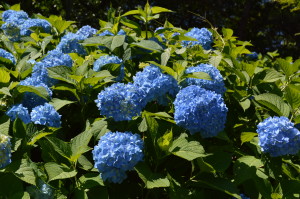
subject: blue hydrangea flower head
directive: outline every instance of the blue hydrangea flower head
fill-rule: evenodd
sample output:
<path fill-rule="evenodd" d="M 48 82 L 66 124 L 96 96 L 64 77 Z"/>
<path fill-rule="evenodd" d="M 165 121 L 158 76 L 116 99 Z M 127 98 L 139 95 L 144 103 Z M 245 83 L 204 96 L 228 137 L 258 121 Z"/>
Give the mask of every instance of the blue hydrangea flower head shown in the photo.
<path fill-rule="evenodd" d="M 31 122 L 30 116 L 27 108 L 25 106 L 24 108 L 22 104 L 18 104 L 13 106 L 6 112 L 6 115 L 10 117 L 11 120 L 16 120 L 14 119 L 19 118 L 26 124 L 27 124 Z"/>
<path fill-rule="evenodd" d="M 27 13 L 23 11 L 7 10 L 2 13 L 2 19 L 4 22 L 15 21 L 23 22 L 28 19 L 28 15 Z"/>
<path fill-rule="evenodd" d="M 37 106 L 33 108 L 30 114 L 32 122 L 33 122 L 36 124 L 44 125 L 52 127 L 60 127 L 61 125 L 61 120 L 60 122 L 61 117 L 58 113 L 54 108 L 53 106 L 48 103 L 46 103 L 43 105 Z"/>
<path fill-rule="evenodd" d="M 191 134 L 199 132 L 203 138 L 214 137 L 225 128 L 226 119 L 228 110 L 221 95 L 209 90 L 200 87 L 195 85 L 191 85 L 179 91 L 179 92 L 176 96 L 174 103 L 175 112 L 174 113 L 174 117 L 176 124 L 184 128 L 188 129 Z"/>
<path fill-rule="evenodd" d="M 143 154 L 144 142 L 138 134 L 134 134 L 130 132 L 120 132 L 109 132 L 102 136 L 92 152 L 94 163 L 95 161 L 94 167 L 98 169 L 100 173 L 101 178 L 105 181 L 116 183 L 121 183 L 127 178 L 126 171 L 133 170 L 134 166 L 139 162 L 143 160 Z"/>
<path fill-rule="evenodd" d="M 33 31 L 30 30 L 30 28 L 36 27 L 40 27 L 46 33 L 50 33 L 51 29 L 51 25 L 47 20 L 43 19 L 28 19 L 21 25 L 21 29 L 20 34 L 23 36 L 30 36 L 30 35 Z"/>
<path fill-rule="evenodd" d="M 185 34 L 185 36 L 188 36 L 196 39 L 199 41 L 184 41 L 182 42 L 183 46 L 187 47 L 188 46 L 200 45 L 204 48 L 203 49 L 207 50 L 211 49 L 211 45 L 213 41 L 212 33 L 207 29 L 205 28 L 200 28 L 202 29 L 196 28 L 192 28 L 190 31 Z"/>
<path fill-rule="evenodd" d="M 0 49 L 0 57 L 2 57 L 8 59 L 14 64 L 16 64 L 16 62 L 14 56 L 12 54 L 1 48 Z"/>
<path fill-rule="evenodd" d="M 78 35 L 80 35 L 84 37 L 85 39 L 91 37 L 96 34 L 97 30 L 96 29 L 91 27 L 92 26 L 87 25 L 82 27 L 75 33 Z"/>
<path fill-rule="evenodd" d="M 8 136 L 1 134 L 0 135 L 0 169 L 2 169 L 11 163 L 11 145 L 10 138 Z"/>
<path fill-rule="evenodd" d="M 100 111 L 101 115 L 108 117 L 112 117 L 116 121 L 122 121 L 131 120 L 135 116 L 139 116 L 142 110 L 146 104 L 145 103 L 144 98 L 145 94 L 143 90 L 142 90 L 130 83 L 128 84 L 119 83 L 115 83 L 101 91 L 98 95 L 98 97 L 95 101 L 97 106 Z"/>
<path fill-rule="evenodd" d="M 178 93 L 179 89 L 179 87 L 176 80 L 171 76 L 167 74 L 162 73 L 160 68 L 154 65 L 151 65 L 146 67 L 141 72 L 137 72 L 135 76 L 133 77 L 134 83 L 135 86 L 145 91 L 146 95 L 145 100 L 147 102 L 157 100 L 162 103 L 159 104 L 165 105 L 164 100 L 158 100 L 163 98 L 168 94 L 174 97 Z"/>
<path fill-rule="evenodd" d="M 72 62 L 73 64 L 71 57 L 67 54 L 62 53 L 61 51 L 56 50 L 52 50 L 47 53 L 47 55 L 40 61 L 44 63 L 46 67 L 51 67 L 63 65 L 65 66 L 72 67 Z"/>
<path fill-rule="evenodd" d="M 125 68 L 123 64 L 121 63 L 124 61 L 118 57 L 114 55 L 105 55 L 103 56 L 102 56 L 94 62 L 93 69 L 93 70 L 98 72 L 99 71 L 101 70 L 101 67 L 107 64 L 122 64 L 121 66 L 120 67 L 120 73 L 118 77 L 117 76 L 116 81 L 122 81 L 125 75 Z"/>
<path fill-rule="evenodd" d="M 62 37 L 60 43 L 57 45 L 56 50 L 58 50 L 62 52 L 63 53 L 77 53 L 85 56 L 86 52 L 84 48 L 79 42 L 87 38 L 81 34 L 80 35 L 75 33 L 68 33 Z"/>
<path fill-rule="evenodd" d="M 183 86 L 196 85 L 206 89 L 209 90 L 215 91 L 217 93 L 223 95 L 226 91 L 225 85 L 223 79 L 223 78 L 219 70 L 215 67 L 209 64 L 201 64 L 199 65 L 194 67 L 190 67 L 185 70 L 186 74 L 197 72 L 204 72 L 210 75 L 210 76 L 212 80 L 208 80 L 193 78 L 188 78 L 183 82 Z"/>
<path fill-rule="evenodd" d="M 269 153 L 271 157 L 276 157 L 284 155 L 293 154 L 297 154 L 300 149 L 300 131 L 296 128 L 295 128 L 293 123 L 289 121 L 289 119 L 283 116 L 279 117 L 275 116 L 274 117 L 270 117 L 261 122 L 257 126 L 257 131 L 259 139 L 259 144 L 263 153 Z"/>

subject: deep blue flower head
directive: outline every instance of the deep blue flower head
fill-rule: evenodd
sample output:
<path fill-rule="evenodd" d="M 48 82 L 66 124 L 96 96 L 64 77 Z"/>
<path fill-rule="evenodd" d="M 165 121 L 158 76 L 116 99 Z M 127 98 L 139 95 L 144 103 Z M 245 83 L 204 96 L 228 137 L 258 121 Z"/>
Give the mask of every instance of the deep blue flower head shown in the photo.
<path fill-rule="evenodd" d="M 191 85 L 179 91 L 174 102 L 175 108 L 174 118 L 176 123 L 180 126 L 189 130 L 191 134 L 198 132 L 200 132 L 201 136 L 204 138 L 216 136 L 218 133 L 224 129 L 228 110 L 221 95 L 216 93 L 213 91 L 207 90 L 195 85 Z"/>
<path fill-rule="evenodd" d="M 161 69 L 154 65 L 151 65 L 146 67 L 141 72 L 137 72 L 135 76 L 133 77 L 134 83 L 135 86 L 145 91 L 146 94 L 145 101 L 148 102 L 155 100 L 159 100 L 157 101 L 161 103 L 160 104 L 164 105 L 166 104 L 164 100 L 162 102 L 161 99 L 164 98 L 168 94 L 172 96 L 173 98 L 178 93 L 179 89 L 179 87 L 176 80 L 171 76 L 167 74 L 162 74 Z"/>
<path fill-rule="evenodd" d="M 8 136 L 1 134 L 0 135 L 0 169 L 2 169 L 11 163 L 11 145 L 10 138 Z"/>
<path fill-rule="evenodd" d="M 1 48 L 0 49 L 0 57 L 2 57 L 8 59 L 14 64 L 16 63 L 14 56 L 12 54 Z"/>
<path fill-rule="evenodd" d="M 33 31 L 30 30 L 30 28 L 36 27 L 40 27 L 44 32 L 49 33 L 50 33 L 51 29 L 51 25 L 47 20 L 43 19 L 28 19 L 21 25 L 21 29 L 20 34 L 23 36 L 30 36 L 30 35 Z"/>
<path fill-rule="evenodd" d="M 11 41 L 15 41 L 13 42 L 19 41 L 21 36 L 20 33 L 20 26 L 16 23 L 12 22 L 8 22 L 3 24 L 2 24 L 1 28 L 4 32 L 4 33 L 8 38 Z"/>
<path fill-rule="evenodd" d="M 23 22 L 28 19 L 28 15 L 27 13 L 23 11 L 7 10 L 2 13 L 2 20 L 5 22 L 14 21 L 19 22 Z"/>
<path fill-rule="evenodd" d="M 185 34 L 185 36 L 188 36 L 196 39 L 199 41 L 183 41 L 182 43 L 184 47 L 189 46 L 200 45 L 206 50 L 212 49 L 211 48 L 211 44 L 213 41 L 212 33 L 207 29 L 205 28 L 200 28 L 202 29 L 196 28 L 192 28 L 190 31 Z"/>
<path fill-rule="evenodd" d="M 87 25 L 82 27 L 75 33 L 78 35 L 80 35 L 86 39 L 87 38 L 91 37 L 96 34 L 97 30 L 96 29 L 91 27 L 92 26 Z"/>
<path fill-rule="evenodd" d="M 206 89 L 209 90 L 215 91 L 217 93 L 223 95 L 226 91 L 225 85 L 223 79 L 223 78 L 219 70 L 215 67 L 209 64 L 200 64 L 200 65 L 193 67 L 191 67 L 187 68 L 185 72 L 188 74 L 190 73 L 199 72 L 204 72 L 210 75 L 210 76 L 212 80 L 208 80 L 193 78 L 188 78 L 183 82 L 183 86 L 196 85 Z"/>
<path fill-rule="evenodd" d="M 19 105 L 15 105 L 10 108 L 6 113 L 6 115 L 10 117 L 11 120 L 16 120 L 14 119 L 19 118 L 26 124 L 27 124 L 31 122 L 30 116 L 27 108 L 22 105 L 23 104 L 17 104 Z"/>
<path fill-rule="evenodd" d="M 44 104 L 44 103 L 48 101 L 34 93 L 30 92 L 26 92 L 24 95 L 23 99 L 22 104 L 24 107 L 28 108 L 29 111 L 31 111 L 33 107 Z M 44 83 L 39 81 L 40 80 L 33 77 L 27 77 L 26 79 L 21 81 L 20 84 L 20 85 L 29 86 L 40 87 L 44 87 L 47 91 L 50 97 L 52 96 L 52 92 L 50 88 Z"/>
<path fill-rule="evenodd" d="M 33 122 L 36 124 L 44 125 L 52 127 L 60 127 L 61 125 L 61 120 L 60 122 L 61 114 L 60 116 L 56 110 L 55 110 L 53 106 L 48 103 L 46 103 L 43 105 L 37 106 L 33 108 L 30 114 L 32 122 Z"/>
<path fill-rule="evenodd" d="M 115 83 L 101 91 L 98 95 L 98 99 L 95 100 L 97 106 L 100 111 L 101 115 L 105 115 L 107 117 L 112 117 L 116 121 L 120 121 L 131 120 L 135 116 L 139 116 L 142 110 L 146 104 L 145 103 L 144 98 L 145 94 L 143 90 L 142 90 L 130 83 L 126 85 L 122 83 Z"/>
<path fill-rule="evenodd" d="M 87 54 L 83 46 L 80 44 L 78 43 L 85 39 L 87 38 L 81 34 L 80 35 L 75 33 L 68 33 L 62 37 L 60 42 L 57 46 L 56 49 L 62 52 L 63 53 L 77 53 L 83 55 Z"/>
<path fill-rule="evenodd" d="M 289 121 L 289 119 L 283 116 L 279 117 L 275 116 L 274 117 L 270 117 L 261 122 L 257 126 L 257 131 L 259 139 L 259 144 L 263 152 L 269 153 L 271 157 L 276 157 L 284 155 L 293 154 L 297 154 L 300 149 L 300 131 L 296 128 L 295 128 L 293 123 Z"/>
<path fill-rule="evenodd" d="M 114 55 L 105 55 L 103 56 L 102 56 L 94 62 L 93 70 L 98 72 L 99 71 L 101 70 L 101 67 L 107 64 L 121 64 L 123 60 Z M 117 76 L 116 81 L 122 81 L 125 75 L 124 67 L 123 63 L 120 67 L 120 73 L 118 77 Z"/>
<path fill-rule="evenodd" d="M 143 160 L 143 152 L 144 142 L 138 134 L 133 134 L 130 132 L 120 132 L 109 132 L 102 136 L 92 152 L 94 163 L 95 161 L 94 167 L 98 169 L 103 180 L 115 183 L 122 183 L 127 176 L 126 171 L 132 170 L 137 163 Z"/>

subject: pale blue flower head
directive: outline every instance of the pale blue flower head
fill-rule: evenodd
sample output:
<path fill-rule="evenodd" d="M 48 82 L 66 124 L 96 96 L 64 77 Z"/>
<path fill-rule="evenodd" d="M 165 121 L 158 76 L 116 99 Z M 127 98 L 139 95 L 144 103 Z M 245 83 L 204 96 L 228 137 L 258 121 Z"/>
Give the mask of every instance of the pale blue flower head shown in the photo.
<path fill-rule="evenodd" d="M 165 105 L 166 98 L 165 98 L 167 93 L 168 94 L 173 97 L 178 93 L 179 89 L 179 87 L 176 80 L 171 76 L 167 74 L 162 73 L 160 68 L 154 65 L 152 65 L 145 67 L 142 72 L 137 72 L 135 76 L 133 77 L 134 83 L 135 86 L 145 91 L 146 95 L 145 100 L 147 102 L 158 100 L 160 104 Z"/>
<path fill-rule="evenodd" d="M 270 117 L 261 122 L 257 126 L 257 131 L 259 139 L 259 144 L 263 153 L 269 153 L 271 157 L 275 157 L 292 154 L 293 155 L 298 153 L 300 149 L 300 131 L 296 128 L 295 128 L 293 123 L 289 121 L 289 119 L 283 116 L 279 117 L 275 116 L 274 117 Z"/>
<path fill-rule="evenodd" d="M 119 121 L 132 120 L 132 117 L 140 115 L 142 110 L 146 104 L 145 103 L 144 98 L 145 94 L 143 90 L 142 90 L 130 83 L 128 84 L 119 83 L 115 83 L 101 91 L 98 95 L 98 97 L 95 101 L 97 106 L 100 111 L 100 114 L 108 117 L 112 117 L 115 121 Z"/>
<path fill-rule="evenodd" d="M 191 85 L 179 91 L 174 102 L 174 109 L 175 107 L 174 117 L 176 124 L 184 128 L 188 129 L 191 134 L 199 132 L 203 138 L 214 137 L 225 128 L 226 119 L 228 110 L 221 95 L 209 90 L 200 87 L 195 85 Z"/>
<path fill-rule="evenodd" d="M 80 42 L 85 39 L 86 39 L 85 36 L 81 35 L 81 34 L 79 35 L 75 33 L 68 33 L 62 37 L 60 43 L 57 45 L 56 50 L 58 50 L 62 52 L 63 53 L 75 53 L 83 55 L 87 54 L 84 48 L 79 42 Z"/>
<path fill-rule="evenodd" d="M 87 38 L 91 37 L 96 34 L 97 30 L 96 29 L 91 27 L 92 26 L 87 25 L 82 27 L 76 32 L 77 35 L 81 35 L 82 37 L 86 39 Z"/>
<path fill-rule="evenodd" d="M 58 113 L 54 108 L 53 106 L 48 103 L 46 103 L 43 105 L 37 106 L 33 108 L 30 114 L 32 122 L 33 122 L 36 124 L 48 126 L 53 127 L 60 127 L 61 125 L 61 120 L 60 122 L 61 117 Z"/>
<path fill-rule="evenodd" d="M 31 122 L 30 116 L 27 108 L 25 107 L 21 104 L 19 104 L 12 106 L 6 113 L 6 115 L 10 117 L 11 120 L 16 120 L 14 119 L 19 118 L 26 124 L 27 124 Z"/>
<path fill-rule="evenodd" d="M 133 170 L 134 166 L 139 162 L 143 160 L 144 155 L 143 154 L 144 142 L 138 134 L 133 134 L 130 132 L 120 132 L 109 132 L 102 136 L 92 152 L 93 156 L 94 163 L 94 167 L 98 169 L 100 173 L 101 178 L 105 181 L 116 183 L 121 183 L 127 178 L 126 171 Z"/>
<path fill-rule="evenodd" d="M 95 71 L 100 71 L 103 66 L 107 64 L 121 64 L 120 69 L 119 75 L 116 79 L 116 81 L 120 81 L 124 78 L 125 74 L 125 69 L 124 64 L 122 64 L 123 60 L 114 55 L 105 55 L 103 56 L 102 56 L 94 62 L 93 69 Z"/>
<path fill-rule="evenodd" d="M 37 27 L 41 28 L 45 33 L 50 33 L 51 29 L 51 25 L 47 20 L 43 19 L 28 19 L 21 25 L 21 29 L 20 34 L 23 36 L 30 36 L 30 35 L 33 31 L 30 30 L 30 28 Z"/>
<path fill-rule="evenodd" d="M 192 28 L 190 31 L 185 34 L 185 36 L 188 36 L 197 39 L 197 41 L 182 41 L 182 45 L 186 47 L 189 46 L 200 45 L 204 48 L 203 49 L 207 50 L 211 49 L 211 45 L 213 41 L 212 33 L 207 29 L 205 28 L 198 29 L 200 28 Z"/>
<path fill-rule="evenodd" d="M 2 169 L 4 168 L 11 163 L 11 145 L 10 138 L 8 136 L 1 134 L 0 135 L 0 169 Z"/>
<path fill-rule="evenodd" d="M 187 74 L 197 72 L 204 72 L 208 74 L 211 78 L 211 80 L 200 79 L 194 78 L 187 78 L 183 83 L 182 82 L 183 86 L 196 85 L 206 89 L 209 90 L 215 91 L 217 93 L 223 95 L 226 91 L 225 85 L 223 79 L 223 78 L 219 70 L 215 67 L 209 64 L 201 64 L 199 65 L 194 67 L 190 67 L 186 69 L 185 73 Z"/>

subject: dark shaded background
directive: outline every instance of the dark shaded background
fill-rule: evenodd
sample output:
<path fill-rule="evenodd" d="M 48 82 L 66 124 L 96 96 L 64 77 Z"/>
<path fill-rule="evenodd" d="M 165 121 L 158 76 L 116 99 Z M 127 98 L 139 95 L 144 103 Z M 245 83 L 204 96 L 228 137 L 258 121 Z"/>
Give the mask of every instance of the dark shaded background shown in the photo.
<path fill-rule="evenodd" d="M 234 29 L 234 33 L 240 40 L 249 41 L 254 45 L 250 50 L 263 53 L 278 50 L 281 56 L 293 56 L 296 60 L 300 54 L 300 35 L 296 37 L 295 33 L 300 33 L 300 11 L 296 12 L 290 12 L 290 8 L 283 9 L 280 4 L 264 0 L 171 0 L 150 0 L 149 3 L 153 6 L 161 6 L 173 10 L 175 13 L 164 13 L 158 21 L 153 22 L 152 27 L 158 27 L 162 25 L 166 19 L 176 26 L 186 29 L 194 27 L 209 27 L 209 25 L 201 20 L 197 15 L 201 15 L 210 21 L 216 27 L 220 29 L 223 27 Z M 89 25 L 99 29 L 99 19 L 107 20 L 107 11 L 110 5 L 122 13 L 134 9 L 139 5 L 144 6 L 147 1 L 135 0 L 79 0 L 11 0 L 4 2 L 10 4 L 21 3 L 21 8 L 30 14 L 39 13 L 45 16 L 49 16 L 52 14 L 59 15 L 68 20 L 74 20 L 78 22 L 78 26 Z"/>

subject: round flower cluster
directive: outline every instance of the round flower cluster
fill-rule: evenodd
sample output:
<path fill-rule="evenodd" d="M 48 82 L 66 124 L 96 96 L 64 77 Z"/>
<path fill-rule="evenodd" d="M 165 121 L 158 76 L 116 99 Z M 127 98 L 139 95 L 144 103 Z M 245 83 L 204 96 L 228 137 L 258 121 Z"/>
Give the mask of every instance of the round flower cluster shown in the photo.
<path fill-rule="evenodd" d="M 148 102 L 155 100 L 156 100 L 163 105 L 166 104 L 165 99 L 167 93 L 173 97 L 178 93 L 179 89 L 177 82 L 172 76 L 165 74 L 162 73 L 160 68 L 154 65 L 151 65 L 144 68 L 143 71 L 136 73 L 137 74 L 133 77 L 134 83 L 134 85 L 145 91 L 146 95 L 145 97 L 145 101 Z"/>
<path fill-rule="evenodd" d="M 27 124 L 31 122 L 30 116 L 27 108 L 25 107 L 21 104 L 19 104 L 12 106 L 6 113 L 6 115 L 10 117 L 11 120 L 16 120 L 14 119 L 19 118 L 26 124 Z"/>
<path fill-rule="evenodd" d="M 297 154 L 300 149 L 300 131 L 296 128 L 295 128 L 293 123 L 289 121 L 289 119 L 285 117 L 281 116 L 282 117 L 273 116 L 275 117 L 270 117 L 261 122 L 257 126 L 257 131 L 259 139 L 259 144 L 263 152 L 269 153 L 271 157 L 276 157 L 284 155 L 293 154 Z"/>
<path fill-rule="evenodd" d="M 107 64 L 122 64 L 120 67 L 120 71 L 119 75 L 116 79 L 116 81 L 120 81 L 124 78 L 125 74 L 124 64 L 123 66 L 122 62 L 122 59 L 121 59 L 114 55 L 106 55 L 102 56 L 94 62 L 93 69 L 93 70 L 97 72 L 100 71 L 103 66 Z"/>
<path fill-rule="evenodd" d="M 61 123 L 60 121 L 61 115 L 60 116 L 56 110 L 55 110 L 53 106 L 47 103 L 46 103 L 43 105 L 37 106 L 33 108 L 30 114 L 32 122 L 36 124 L 44 125 L 52 127 L 60 127 Z"/>
<path fill-rule="evenodd" d="M 143 157 L 143 151 L 144 144 L 142 138 L 137 134 L 133 134 L 130 132 L 109 132 L 102 136 L 92 152 L 94 163 L 95 161 L 94 167 L 98 169 L 100 173 L 101 178 L 105 181 L 116 183 L 121 183 L 127 178 L 126 171 L 132 170 L 138 162 L 142 161 Z"/>
<path fill-rule="evenodd" d="M 51 25 L 47 20 L 43 19 L 28 19 L 21 25 L 20 30 L 21 28 L 20 32 L 21 36 L 30 36 L 30 35 L 33 31 L 30 30 L 30 28 L 37 27 L 42 28 L 44 32 L 49 33 L 51 30 Z"/>
<path fill-rule="evenodd" d="M 14 64 L 16 63 L 14 56 L 12 54 L 1 48 L 0 49 L 0 57 L 2 57 L 8 59 Z"/>
<path fill-rule="evenodd" d="M 6 23 L 2 24 L 1 28 L 11 41 L 19 41 L 21 36 L 25 36 L 23 35 L 29 36 L 32 32 L 29 28 L 35 27 L 39 27 L 45 32 L 49 33 L 51 30 L 51 24 L 47 21 L 43 19 L 33 19 L 29 18 L 27 13 L 23 11 L 22 11 L 6 10 L 8 11 L 4 11 L 2 15 L 2 20 Z"/>
<path fill-rule="evenodd" d="M 204 48 L 203 49 L 207 50 L 211 49 L 211 45 L 213 41 L 212 33 L 207 29 L 205 28 L 200 28 L 202 29 L 196 28 L 192 28 L 190 31 L 185 34 L 185 36 L 188 36 L 196 39 L 199 41 L 184 41 L 183 40 L 182 45 L 186 47 L 189 46 L 200 45 Z"/>
<path fill-rule="evenodd" d="M 179 91 L 174 102 L 175 109 L 174 118 L 176 123 L 180 126 L 189 130 L 192 135 L 199 131 L 203 138 L 211 137 L 215 136 L 224 129 L 228 110 L 221 95 L 209 90 L 204 89 L 198 86 L 192 85 Z"/>
<path fill-rule="evenodd" d="M 223 78 L 219 70 L 215 67 L 209 64 L 201 64 L 199 65 L 194 67 L 190 67 L 186 69 L 185 73 L 187 74 L 197 72 L 204 72 L 210 75 L 210 76 L 212 80 L 199 79 L 195 78 L 187 78 L 183 83 L 184 86 L 195 85 L 199 86 L 208 90 L 210 90 L 214 91 L 219 94 L 223 95 L 226 91 L 225 85 L 223 79 Z"/>
<path fill-rule="evenodd" d="M 87 54 L 86 53 L 86 51 L 84 48 L 79 42 L 88 38 L 89 37 L 90 37 L 96 33 L 96 29 L 92 28 L 89 26 L 84 26 L 75 33 L 71 33 L 71 32 L 68 33 L 62 37 L 60 42 L 57 46 L 56 49 L 62 52 L 63 53 L 77 53 L 83 55 Z"/>
<path fill-rule="evenodd" d="M 2 169 L 11 163 L 11 145 L 10 138 L 8 136 L 1 134 L 0 135 L 0 169 Z"/>
<path fill-rule="evenodd" d="M 144 91 L 132 84 L 115 83 L 101 91 L 98 95 L 98 97 L 95 101 L 97 106 L 100 111 L 101 115 L 105 115 L 107 117 L 112 117 L 116 121 L 120 121 L 131 120 L 132 117 L 140 115 L 142 110 L 145 105 L 144 98 L 145 94 Z"/>

